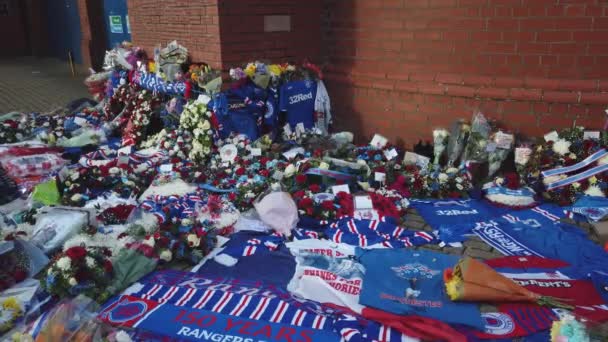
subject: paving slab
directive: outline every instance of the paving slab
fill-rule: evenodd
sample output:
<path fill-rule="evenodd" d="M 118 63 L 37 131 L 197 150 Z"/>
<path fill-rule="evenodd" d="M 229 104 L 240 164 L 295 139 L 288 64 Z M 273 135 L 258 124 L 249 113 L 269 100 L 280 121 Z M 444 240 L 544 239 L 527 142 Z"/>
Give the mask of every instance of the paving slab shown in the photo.
<path fill-rule="evenodd" d="M 30 57 L 20 57 L 8 59 L 0 59 L 0 114 L 13 111 L 28 112 L 48 112 L 63 106 L 73 100 L 85 97 L 90 98 L 83 81 L 87 75 L 85 70 L 81 67 L 76 67 L 76 75 L 72 76 L 68 62 L 48 58 L 42 59 Z"/>

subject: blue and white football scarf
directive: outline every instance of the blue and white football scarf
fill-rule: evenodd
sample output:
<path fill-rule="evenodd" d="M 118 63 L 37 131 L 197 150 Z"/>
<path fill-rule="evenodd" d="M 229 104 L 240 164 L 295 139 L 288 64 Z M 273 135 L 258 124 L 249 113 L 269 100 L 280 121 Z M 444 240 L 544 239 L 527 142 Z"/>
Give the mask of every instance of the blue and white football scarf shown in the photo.
<path fill-rule="evenodd" d="M 154 195 L 149 197 L 140 204 L 140 208 L 155 215 L 161 225 L 165 222 L 179 219 L 183 219 L 193 217 L 196 205 L 205 205 L 204 195 L 201 191 L 179 197 L 175 195 L 168 196 Z M 192 228 L 189 226 L 187 227 L 179 227 L 184 232 L 188 232 Z"/>
<path fill-rule="evenodd" d="M 165 81 L 154 73 L 141 72 L 137 71 L 134 77 L 134 81 L 143 88 L 148 90 L 162 94 L 171 95 L 184 95 L 187 87 L 185 82 L 167 82 Z"/>
<path fill-rule="evenodd" d="M 523 221 L 510 222 L 501 218 L 499 218 L 477 224 L 473 231 L 477 235 L 485 242 L 505 255 L 532 256 L 538 256 L 553 259 L 563 260 L 573 266 L 563 273 L 573 277 L 581 278 L 596 270 L 608 270 L 608 254 L 599 246 L 590 240 L 582 230 L 576 227 L 565 224 L 546 225 L 542 224 L 540 226 L 530 225 Z"/>
<path fill-rule="evenodd" d="M 408 230 L 395 224 L 378 220 L 367 220 L 363 219 L 343 218 L 329 225 L 325 232 L 326 236 L 332 241 L 338 243 L 343 243 L 355 246 L 364 247 L 370 247 L 399 248 L 417 246 L 432 243 L 436 243 L 436 239 L 434 235 L 428 232 Z"/>
<path fill-rule="evenodd" d="M 214 341 L 252 341 L 261 342 L 266 340 L 311 342 L 315 341 L 336 341 L 343 337 L 345 341 L 378 341 L 379 334 L 387 334 L 379 324 L 354 319 L 342 310 L 292 296 L 284 290 L 257 282 L 241 282 L 237 280 L 228 280 L 205 278 L 192 273 L 168 270 L 150 274 L 128 289 L 126 293 L 107 303 L 99 315 L 100 319 L 112 325 L 129 327 L 181 340 Z M 397 333 L 392 333 L 386 341 L 406 341 Z"/>

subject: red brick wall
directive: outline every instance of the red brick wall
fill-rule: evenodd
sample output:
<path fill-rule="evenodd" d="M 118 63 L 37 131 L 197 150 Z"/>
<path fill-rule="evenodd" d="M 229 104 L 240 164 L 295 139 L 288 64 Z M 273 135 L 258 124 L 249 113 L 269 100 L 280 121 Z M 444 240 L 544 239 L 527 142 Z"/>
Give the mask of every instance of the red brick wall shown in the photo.
<path fill-rule="evenodd" d="M 320 49 L 322 0 L 232 0 L 230 1 L 220 1 L 220 26 L 223 64 L 225 68 L 255 60 L 266 60 L 276 62 L 292 61 L 299 62 L 305 60 L 318 61 L 320 56 Z M 291 27 L 290 32 L 264 32 L 264 19 L 265 15 L 290 15 Z"/>
<path fill-rule="evenodd" d="M 604 110 L 608 101 L 608 33 L 608 0 L 367 0 L 353 1 L 325 0 L 325 17 L 323 35 L 324 53 L 329 64 L 328 83 L 338 127 L 369 136 L 376 132 L 384 133 L 394 141 L 401 137 L 408 146 L 421 138 L 428 139 L 432 128 L 447 125 L 458 117 L 470 117 L 474 109 L 479 109 L 489 116 L 500 120 L 517 132 L 535 136 L 555 127 L 571 126 L 573 122 L 590 127 L 600 127 L 605 119 Z"/>
<path fill-rule="evenodd" d="M 165 0 L 161 1 L 139 0 L 128 0 L 128 10 L 133 42 L 142 47 L 151 55 L 155 46 L 159 43 L 163 46 L 173 40 L 188 48 L 191 60 L 195 62 L 206 62 L 215 67 L 221 66 L 220 33 L 218 7 L 218 0 Z"/>

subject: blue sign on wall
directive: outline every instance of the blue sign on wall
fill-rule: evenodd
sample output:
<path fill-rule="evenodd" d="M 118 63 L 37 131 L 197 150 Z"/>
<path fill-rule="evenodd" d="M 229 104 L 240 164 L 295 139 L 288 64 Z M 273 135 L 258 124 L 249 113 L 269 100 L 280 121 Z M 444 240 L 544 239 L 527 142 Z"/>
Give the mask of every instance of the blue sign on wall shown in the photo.
<path fill-rule="evenodd" d="M 107 49 L 112 48 L 124 41 L 131 41 L 131 33 L 128 15 L 127 0 L 104 0 L 104 17 L 106 22 L 107 42 Z"/>

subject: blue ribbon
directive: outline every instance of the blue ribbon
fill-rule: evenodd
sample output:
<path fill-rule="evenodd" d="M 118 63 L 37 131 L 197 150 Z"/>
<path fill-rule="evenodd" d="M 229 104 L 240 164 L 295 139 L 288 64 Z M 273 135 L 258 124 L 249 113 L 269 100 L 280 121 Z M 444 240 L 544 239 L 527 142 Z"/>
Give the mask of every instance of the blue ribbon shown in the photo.
<path fill-rule="evenodd" d="M 576 164 L 566 167 L 559 168 L 548 170 L 541 172 L 542 176 L 545 177 L 566 173 L 578 170 L 587 166 L 591 164 L 597 160 L 607 155 L 608 153 L 605 149 L 603 149 L 596 152 L 588 157 L 582 161 Z"/>
<path fill-rule="evenodd" d="M 347 173 L 336 171 L 322 169 L 316 168 L 311 168 L 313 169 L 309 169 L 306 173 L 308 175 L 314 175 L 327 176 L 333 178 L 337 180 L 346 181 L 348 181 L 355 177 L 355 176 Z"/>
<path fill-rule="evenodd" d="M 487 191 L 486 191 L 488 195 L 493 195 L 500 194 L 512 196 L 525 197 L 532 197 L 536 194 L 535 193 L 529 189 L 525 188 L 516 190 L 510 189 L 501 186 L 498 186 L 487 189 Z"/>
<path fill-rule="evenodd" d="M 547 185 L 547 190 L 551 190 L 577 182 L 591 177 L 597 174 L 608 170 L 608 164 L 604 164 L 606 165 L 601 165 L 590 169 L 586 171 L 576 175 L 568 177 L 564 179 L 551 183 Z"/>
<path fill-rule="evenodd" d="M 220 189 L 212 185 L 207 183 L 202 183 L 204 184 L 199 184 L 199 188 L 210 191 L 214 192 L 223 193 L 227 193 L 236 192 L 236 190 L 235 188 L 227 189 Z"/>

